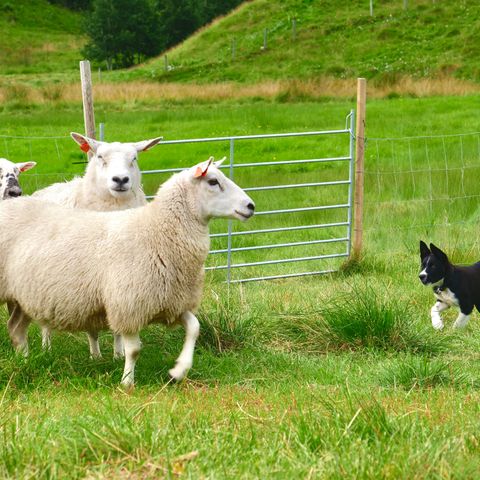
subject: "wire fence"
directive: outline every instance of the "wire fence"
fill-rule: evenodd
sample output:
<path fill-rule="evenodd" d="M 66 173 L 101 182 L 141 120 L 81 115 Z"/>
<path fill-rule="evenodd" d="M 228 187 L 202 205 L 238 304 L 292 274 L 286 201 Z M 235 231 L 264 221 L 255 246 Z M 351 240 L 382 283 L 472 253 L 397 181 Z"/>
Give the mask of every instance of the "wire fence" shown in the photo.
<path fill-rule="evenodd" d="M 475 232 L 480 218 L 480 186 L 478 180 L 480 173 L 480 132 L 444 135 L 426 135 L 398 138 L 370 138 L 367 143 L 366 156 L 365 188 L 367 193 L 365 201 L 365 237 L 367 249 L 388 254 L 417 250 L 420 239 L 436 242 L 454 249 L 459 246 L 473 248 L 478 243 L 475 235 L 467 235 Z"/>

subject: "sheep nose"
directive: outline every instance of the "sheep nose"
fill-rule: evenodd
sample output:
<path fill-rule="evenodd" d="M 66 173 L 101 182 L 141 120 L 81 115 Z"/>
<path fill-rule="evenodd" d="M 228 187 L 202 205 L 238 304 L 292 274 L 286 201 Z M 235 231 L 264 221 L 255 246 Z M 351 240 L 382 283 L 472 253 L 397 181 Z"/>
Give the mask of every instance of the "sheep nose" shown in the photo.
<path fill-rule="evenodd" d="M 255 207 L 254 203 L 250 202 L 247 206 L 248 209 L 252 211 L 256 210 L 255 209 Z"/>
<path fill-rule="evenodd" d="M 117 176 L 113 176 L 115 177 L 112 177 L 113 182 L 117 183 L 120 187 L 121 186 L 129 182 L 129 177 L 127 176 L 121 178 Z"/>
<path fill-rule="evenodd" d="M 22 192 L 21 188 L 17 187 L 12 187 L 7 191 L 7 195 L 10 197 L 18 197 L 22 195 Z"/>

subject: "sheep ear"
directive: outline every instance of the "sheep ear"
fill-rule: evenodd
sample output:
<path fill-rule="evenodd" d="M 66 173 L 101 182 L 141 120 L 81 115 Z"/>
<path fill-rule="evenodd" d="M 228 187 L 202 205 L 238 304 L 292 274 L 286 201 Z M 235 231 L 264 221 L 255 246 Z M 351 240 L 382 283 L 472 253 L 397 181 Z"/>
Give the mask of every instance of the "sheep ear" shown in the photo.
<path fill-rule="evenodd" d="M 207 174 L 208 170 L 214 159 L 213 155 L 206 161 L 201 163 L 195 167 L 194 176 L 196 178 L 205 176 Z"/>
<path fill-rule="evenodd" d="M 163 137 L 156 137 L 158 138 L 143 141 L 139 142 L 133 143 L 133 146 L 136 148 L 137 152 L 146 151 L 157 145 L 162 139 L 163 141 Z"/>
<path fill-rule="evenodd" d="M 16 163 L 16 167 L 18 168 L 20 172 L 24 172 L 33 168 L 36 166 L 36 162 L 32 161 L 28 161 L 30 162 Z"/>
<path fill-rule="evenodd" d="M 223 158 L 219 160 L 214 162 L 214 166 L 217 168 L 219 168 L 226 159 L 228 157 L 223 157 Z"/>
<path fill-rule="evenodd" d="M 76 143 L 80 145 L 81 150 L 86 153 L 91 150 L 94 154 L 102 143 L 96 140 L 74 132 L 71 132 L 71 136 Z"/>

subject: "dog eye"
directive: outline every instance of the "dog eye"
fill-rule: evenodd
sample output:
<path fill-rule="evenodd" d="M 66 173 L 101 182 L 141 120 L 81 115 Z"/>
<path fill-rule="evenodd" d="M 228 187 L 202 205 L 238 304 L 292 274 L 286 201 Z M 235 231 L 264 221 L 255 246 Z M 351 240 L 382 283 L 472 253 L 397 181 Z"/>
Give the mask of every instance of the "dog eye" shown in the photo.
<path fill-rule="evenodd" d="M 208 184 L 212 186 L 219 185 L 219 183 L 217 179 L 210 179 L 209 181 L 208 179 Z"/>

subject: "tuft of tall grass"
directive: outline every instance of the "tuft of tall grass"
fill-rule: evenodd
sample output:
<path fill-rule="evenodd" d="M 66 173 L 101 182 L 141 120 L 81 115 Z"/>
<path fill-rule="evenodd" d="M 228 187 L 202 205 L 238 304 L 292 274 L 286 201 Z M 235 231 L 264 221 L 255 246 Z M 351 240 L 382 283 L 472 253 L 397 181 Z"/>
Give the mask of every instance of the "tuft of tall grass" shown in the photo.
<path fill-rule="evenodd" d="M 317 454 L 325 449 L 331 450 L 333 444 L 338 449 L 342 449 L 352 444 L 363 442 L 367 444 L 388 439 L 390 441 L 402 432 L 402 426 L 389 415 L 379 401 L 374 398 L 366 398 L 356 395 L 352 396 L 347 392 L 339 399 L 333 399 L 329 397 L 320 399 L 320 405 L 325 412 L 321 414 L 314 412 L 301 412 L 290 427 L 298 444 L 312 452 Z"/>
<path fill-rule="evenodd" d="M 459 368 L 444 360 L 440 359 L 431 359 L 419 356 L 411 356 L 386 367 L 381 375 L 381 382 L 388 386 L 400 386 L 407 389 L 418 388 L 430 388 L 449 385 L 456 386 L 464 384 L 468 382 L 467 376 L 461 372 Z"/>
<path fill-rule="evenodd" d="M 445 335 L 438 335 L 416 324 L 415 315 L 410 305 L 391 294 L 381 297 L 377 291 L 366 285 L 362 287 L 356 286 L 350 291 L 330 300 L 314 312 L 306 312 L 280 316 L 277 321 L 278 337 L 292 349 L 312 353 L 324 353 L 331 350 L 351 350 L 374 349 L 385 351 L 407 351 L 415 353 L 434 354 L 445 350 L 451 338 Z"/>
<path fill-rule="evenodd" d="M 198 345 L 220 354 L 230 351 L 238 350 L 244 347 L 252 344 L 252 337 L 255 333 L 256 328 L 256 319 L 255 315 L 243 302 L 233 295 L 227 296 L 217 296 L 215 293 L 214 300 L 209 304 L 209 308 L 202 309 L 198 316 L 201 327 L 201 333 L 198 341 Z"/>

